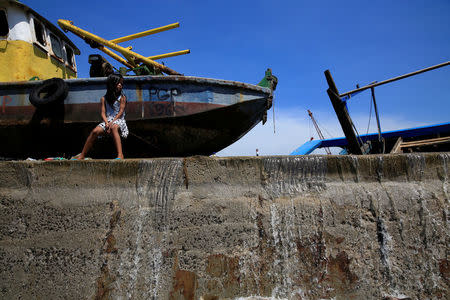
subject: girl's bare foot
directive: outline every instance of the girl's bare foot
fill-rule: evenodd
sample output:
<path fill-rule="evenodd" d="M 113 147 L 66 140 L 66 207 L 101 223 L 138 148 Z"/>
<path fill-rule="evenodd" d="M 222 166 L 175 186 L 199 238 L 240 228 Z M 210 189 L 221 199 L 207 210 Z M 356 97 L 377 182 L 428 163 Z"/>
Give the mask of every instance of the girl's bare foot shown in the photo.
<path fill-rule="evenodd" d="M 84 158 L 85 157 L 81 155 L 81 153 L 76 155 L 72 157 L 71 156 L 71 160 L 83 160 Z"/>

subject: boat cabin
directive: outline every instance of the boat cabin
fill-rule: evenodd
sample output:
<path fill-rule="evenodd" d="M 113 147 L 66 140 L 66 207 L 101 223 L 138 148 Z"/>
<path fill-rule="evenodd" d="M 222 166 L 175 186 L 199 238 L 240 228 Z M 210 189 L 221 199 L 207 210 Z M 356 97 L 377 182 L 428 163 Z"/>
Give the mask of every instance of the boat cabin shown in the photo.
<path fill-rule="evenodd" d="M 27 6 L 17 1 L 9 0 L 0 0 L 0 82 L 4 82 L 25 81 L 38 79 L 42 80 L 57 77 L 65 79 L 77 77 L 77 70 L 75 56 L 80 54 L 79 50 L 62 31 L 46 19 Z"/>

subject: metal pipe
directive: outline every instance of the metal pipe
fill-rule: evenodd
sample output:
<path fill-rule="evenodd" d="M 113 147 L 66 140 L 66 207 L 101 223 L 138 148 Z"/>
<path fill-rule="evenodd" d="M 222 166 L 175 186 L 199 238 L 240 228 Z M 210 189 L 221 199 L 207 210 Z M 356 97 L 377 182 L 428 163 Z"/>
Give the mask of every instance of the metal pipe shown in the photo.
<path fill-rule="evenodd" d="M 151 65 L 159 69 L 165 73 L 171 75 L 183 75 L 167 67 L 130 50 L 126 48 L 120 46 L 110 41 L 104 39 L 73 25 L 73 22 L 67 20 L 63 20 L 59 19 L 58 23 L 60 27 L 66 30 L 69 30 L 73 33 L 84 39 L 88 39 L 117 51 L 122 54 L 126 57 L 132 57 L 147 65 Z M 133 63 L 137 63 L 134 60 Z"/>
<path fill-rule="evenodd" d="M 179 22 L 178 22 L 164 26 L 152 29 L 142 32 L 123 37 L 111 40 L 110 41 L 110 42 L 115 43 L 121 43 L 127 41 L 128 41 L 142 37 L 153 34 L 172 29 L 179 27 Z"/>
<path fill-rule="evenodd" d="M 374 87 L 389 83 L 395 81 L 409 77 L 415 75 L 446 66 L 450 64 L 450 61 L 449 61 L 436 65 L 423 69 L 403 75 L 386 80 L 372 84 L 370 84 L 361 88 L 358 88 L 354 90 L 341 94 L 338 96 L 342 97 L 361 91 Z"/>
<path fill-rule="evenodd" d="M 190 52 L 190 51 L 188 48 L 187 50 L 183 50 L 175 52 L 167 53 L 153 56 L 147 57 L 152 60 L 156 60 L 158 59 L 171 57 L 180 55 L 189 54 Z"/>
<path fill-rule="evenodd" d="M 120 56 L 115 53 L 104 46 L 101 45 L 98 49 L 115 59 L 129 68 L 133 68 L 137 66 L 133 61 L 128 62 Z"/>
<path fill-rule="evenodd" d="M 313 116 L 312 112 L 308 109 L 307 111 L 308 113 L 318 134 L 320 139 L 323 140 L 325 139 L 314 117 Z M 331 151 L 330 151 L 329 147 L 324 147 L 327 154 L 327 155 L 331 155 Z"/>

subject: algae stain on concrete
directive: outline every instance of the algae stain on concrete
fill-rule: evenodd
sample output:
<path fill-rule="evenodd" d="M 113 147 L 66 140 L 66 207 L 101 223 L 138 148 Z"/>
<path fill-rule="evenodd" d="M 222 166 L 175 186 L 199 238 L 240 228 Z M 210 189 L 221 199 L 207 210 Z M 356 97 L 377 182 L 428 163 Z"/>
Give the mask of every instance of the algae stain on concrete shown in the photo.
<path fill-rule="evenodd" d="M 97 291 L 95 295 L 95 300 L 111 299 L 111 293 L 116 277 L 111 274 L 108 265 L 109 260 L 112 259 L 111 255 L 117 254 L 118 249 L 116 247 L 116 239 L 114 236 L 114 230 L 120 221 L 121 211 L 118 205 L 118 201 L 110 202 L 110 209 L 112 210 L 112 214 L 109 223 L 109 229 L 106 234 L 101 251 L 100 252 L 103 257 L 103 263 L 100 270 L 101 275 L 97 280 Z"/>
<path fill-rule="evenodd" d="M 4 174 L 4 181 L 0 182 L 0 217 L 4 225 L 0 230 L 0 298 L 42 298 L 46 297 L 112 299 L 251 299 L 252 295 L 260 299 L 280 298 L 293 299 L 378 299 L 398 297 L 417 299 L 449 298 L 448 225 L 448 154 L 421 154 L 356 157 L 290 157 L 162 159 L 129 161 L 115 164 L 101 161 L 78 164 L 67 162 L 52 164 L 15 162 L 0 163 L 0 174 Z M 69 169 L 72 181 L 83 183 L 76 187 L 66 180 Z M 72 189 L 77 189 L 77 193 L 66 193 Z"/>

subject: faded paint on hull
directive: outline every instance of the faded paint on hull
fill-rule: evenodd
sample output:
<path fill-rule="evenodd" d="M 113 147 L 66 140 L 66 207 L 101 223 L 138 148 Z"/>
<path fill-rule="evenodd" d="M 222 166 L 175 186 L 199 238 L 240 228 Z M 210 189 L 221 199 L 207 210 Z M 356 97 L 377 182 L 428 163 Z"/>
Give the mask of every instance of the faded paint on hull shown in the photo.
<path fill-rule="evenodd" d="M 126 120 L 143 120 L 155 118 L 181 116 L 197 113 L 221 106 L 225 106 L 261 98 L 267 99 L 271 94 L 270 89 L 237 82 L 203 78 L 182 76 L 136 76 L 125 78 L 123 92 L 127 98 Z M 69 93 L 64 102 L 64 114 L 63 118 L 65 122 L 98 122 L 100 113 L 100 98 L 105 94 L 106 78 L 90 78 L 88 79 L 72 79 L 64 81 L 69 85 Z M 40 80 L 33 82 L 11 83 L 0 83 L 0 125 L 6 120 L 9 125 L 12 120 L 16 120 L 20 123 L 30 121 L 35 111 L 28 100 L 30 92 L 42 83 Z"/>
<path fill-rule="evenodd" d="M 210 155 L 221 150 L 237 140 L 262 120 L 262 116 L 266 110 L 266 99 L 259 99 L 213 109 L 192 115 L 181 116 L 168 118 L 157 118 L 145 120 L 132 120 L 127 122 L 130 133 L 129 137 L 124 141 L 124 152 L 127 157 L 161 157 L 203 155 Z M 47 115 L 35 116 L 29 123 L 10 125 L 6 124 L 0 125 L 0 138 L 4 143 L 0 150 L 0 156 L 12 158 L 25 158 L 30 157 L 39 158 L 51 156 L 61 156 L 68 157 L 79 153 L 88 135 L 99 122 L 65 122 L 57 118 Z M 111 158 L 115 156 L 115 148 L 110 138 L 105 138 L 98 141 L 88 156 L 96 158 Z M 55 114 L 62 113 L 56 111 Z"/>
<path fill-rule="evenodd" d="M 69 68 L 63 63 L 49 55 L 38 47 L 28 42 L 17 40 L 0 40 L 0 82 L 7 82 L 26 81 L 36 76 L 43 80 L 55 77 L 66 79 L 72 78 L 76 78 L 76 73 Z"/>
<path fill-rule="evenodd" d="M 182 116 L 194 114 L 224 106 L 224 105 L 209 103 L 186 103 L 180 102 L 174 103 L 159 101 L 147 103 L 131 102 L 127 104 L 126 111 L 126 121 L 152 119 L 159 117 Z M 62 115 L 57 117 L 63 119 L 64 123 L 83 122 L 101 122 L 100 112 L 101 108 L 100 103 L 72 104 L 67 104 L 60 110 Z M 26 106 L 5 106 L 0 107 L 0 125 L 11 125 L 15 124 L 19 125 L 28 124 L 38 112 L 34 106 L 30 105 Z"/>
<path fill-rule="evenodd" d="M 125 78 L 124 92 L 128 99 L 126 118 L 130 133 L 128 140 L 123 144 L 127 157 L 209 155 L 217 152 L 234 142 L 256 125 L 263 117 L 270 104 L 271 89 L 236 82 L 193 77 L 173 76 L 139 76 Z M 3 101 L 0 110 L 0 137 L 5 146 L 0 148 L 0 156 L 17 158 L 73 155 L 78 153 L 90 131 L 100 122 L 100 97 L 104 94 L 105 78 L 99 79 L 82 79 L 66 80 L 69 86 L 69 94 L 63 104 L 44 110 L 37 110 L 28 103 L 28 93 L 40 83 L 34 82 L 7 84 L 0 84 L 0 101 Z M 96 144 L 91 156 L 96 157 L 107 157 L 114 154 L 114 145 L 104 141 Z"/>

